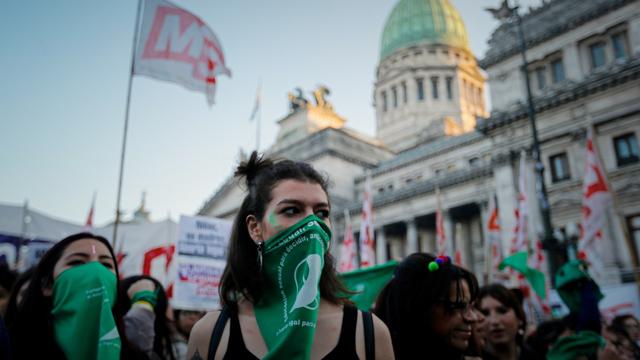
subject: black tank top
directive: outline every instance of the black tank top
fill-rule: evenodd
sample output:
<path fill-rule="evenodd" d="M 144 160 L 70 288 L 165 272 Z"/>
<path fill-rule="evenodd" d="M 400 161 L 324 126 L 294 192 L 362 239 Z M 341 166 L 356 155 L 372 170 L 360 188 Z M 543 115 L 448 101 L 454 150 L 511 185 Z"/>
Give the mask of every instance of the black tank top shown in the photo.
<path fill-rule="evenodd" d="M 349 360 L 351 359 L 358 360 L 359 358 L 356 352 L 356 343 L 355 338 L 358 310 L 352 306 L 345 305 L 343 309 L 343 318 L 340 335 L 338 343 L 334 348 L 323 360 Z M 237 359 L 259 359 L 247 350 L 243 339 L 237 313 L 230 313 L 230 331 L 229 340 L 226 353 L 223 358 L 224 360 Z"/>

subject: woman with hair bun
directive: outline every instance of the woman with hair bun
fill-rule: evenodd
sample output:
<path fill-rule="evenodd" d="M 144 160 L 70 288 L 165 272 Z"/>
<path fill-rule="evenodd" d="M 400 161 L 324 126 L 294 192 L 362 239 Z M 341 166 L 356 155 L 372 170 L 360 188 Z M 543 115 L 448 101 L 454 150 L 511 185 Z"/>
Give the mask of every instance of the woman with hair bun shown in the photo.
<path fill-rule="evenodd" d="M 327 180 L 307 163 L 288 160 L 276 161 L 261 157 L 254 151 L 248 160 L 238 165 L 235 176 L 246 181 L 247 193 L 236 216 L 233 225 L 227 262 L 221 281 L 220 294 L 223 310 L 209 313 L 194 326 L 189 340 L 188 359 L 195 359 L 393 359 L 393 352 L 388 331 L 383 323 L 374 316 L 359 311 L 346 300 L 345 295 L 349 293 L 338 279 L 329 250 L 331 236 L 330 205 L 327 189 Z"/>

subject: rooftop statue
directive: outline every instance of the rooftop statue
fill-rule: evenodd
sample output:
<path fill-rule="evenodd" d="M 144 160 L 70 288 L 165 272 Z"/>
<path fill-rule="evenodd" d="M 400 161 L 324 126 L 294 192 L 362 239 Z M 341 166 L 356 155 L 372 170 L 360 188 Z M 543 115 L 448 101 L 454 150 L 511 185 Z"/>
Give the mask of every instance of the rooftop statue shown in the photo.
<path fill-rule="evenodd" d="M 329 103 L 325 97 L 330 94 L 330 90 L 325 86 L 319 86 L 313 93 L 317 107 L 324 108 L 332 109 L 332 105 Z"/>
<path fill-rule="evenodd" d="M 306 108 L 308 101 L 304 96 L 303 92 L 301 88 L 297 87 L 295 90 L 296 94 L 294 95 L 295 94 L 291 92 L 287 93 L 290 105 L 290 111 L 293 112 L 297 111 L 297 110 L 302 108 Z"/>

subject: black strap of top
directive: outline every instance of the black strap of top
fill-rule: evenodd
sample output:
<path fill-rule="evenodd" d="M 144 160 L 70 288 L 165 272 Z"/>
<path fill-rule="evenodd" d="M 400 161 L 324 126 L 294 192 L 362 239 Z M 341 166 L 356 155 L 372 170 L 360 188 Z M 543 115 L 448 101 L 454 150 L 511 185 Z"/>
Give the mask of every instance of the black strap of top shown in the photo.
<path fill-rule="evenodd" d="M 208 360 L 215 360 L 215 355 L 225 327 L 226 323 L 229 318 L 229 309 L 224 306 L 217 320 L 213 329 L 210 341 L 208 353 Z"/>
<path fill-rule="evenodd" d="M 373 321 L 371 312 L 366 311 L 368 312 L 362 311 L 363 317 L 364 336 L 365 344 L 365 356 L 366 360 L 375 360 L 375 339 L 373 325 Z"/>

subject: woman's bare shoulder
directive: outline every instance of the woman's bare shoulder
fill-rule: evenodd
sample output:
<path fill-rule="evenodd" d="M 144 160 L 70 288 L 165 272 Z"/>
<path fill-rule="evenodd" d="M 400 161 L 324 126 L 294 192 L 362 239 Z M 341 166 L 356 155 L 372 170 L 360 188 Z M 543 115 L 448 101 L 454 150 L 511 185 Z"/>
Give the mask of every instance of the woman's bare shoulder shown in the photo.
<path fill-rule="evenodd" d="M 376 359 L 394 359 L 393 347 L 391 337 L 388 328 L 385 323 L 372 313 L 374 329 L 375 347 Z"/>
<path fill-rule="evenodd" d="M 194 325 L 190 334 L 187 355 L 187 359 L 196 360 L 207 359 L 208 355 L 209 344 L 213 328 L 220 315 L 221 311 L 210 311 Z"/>

